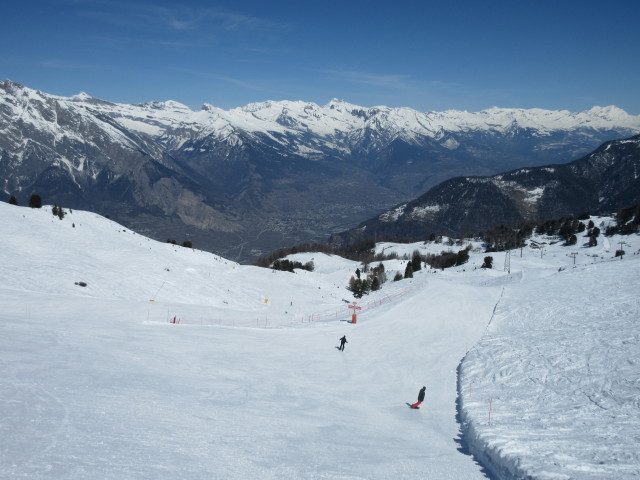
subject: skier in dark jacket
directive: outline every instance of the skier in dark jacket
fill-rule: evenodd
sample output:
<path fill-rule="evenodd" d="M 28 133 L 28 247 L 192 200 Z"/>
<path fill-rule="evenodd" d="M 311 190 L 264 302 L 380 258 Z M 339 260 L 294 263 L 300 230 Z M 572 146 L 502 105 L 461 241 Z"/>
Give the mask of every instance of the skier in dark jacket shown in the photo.
<path fill-rule="evenodd" d="M 425 393 L 426 387 L 424 386 L 420 389 L 417 402 L 411 405 L 411 408 L 418 408 L 419 405 L 423 402 L 425 397 Z"/>
<path fill-rule="evenodd" d="M 348 343 L 346 339 L 346 336 L 343 336 L 340 340 L 340 346 L 337 348 L 342 351 L 344 350 L 345 343 Z"/>

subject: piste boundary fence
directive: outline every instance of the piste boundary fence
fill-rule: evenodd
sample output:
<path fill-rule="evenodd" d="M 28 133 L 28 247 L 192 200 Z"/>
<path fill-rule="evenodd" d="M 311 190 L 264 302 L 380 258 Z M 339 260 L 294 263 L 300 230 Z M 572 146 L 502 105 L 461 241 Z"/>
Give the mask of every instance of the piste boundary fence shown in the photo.
<path fill-rule="evenodd" d="M 274 328 L 337 321 L 350 321 L 352 316 L 352 310 L 347 307 L 353 303 L 345 301 L 341 306 L 337 306 L 332 310 L 304 315 L 288 315 L 272 316 L 266 315 L 241 318 L 229 318 L 211 317 L 198 313 L 194 314 L 176 309 L 168 309 L 164 320 L 160 322 L 152 320 L 149 315 L 146 323 L 165 323 L 179 325 L 218 326 L 252 328 Z M 381 306 L 395 302 L 422 288 L 425 285 L 413 285 L 398 291 L 387 294 L 382 294 L 358 303 L 358 318 L 366 317 L 367 313 Z"/>

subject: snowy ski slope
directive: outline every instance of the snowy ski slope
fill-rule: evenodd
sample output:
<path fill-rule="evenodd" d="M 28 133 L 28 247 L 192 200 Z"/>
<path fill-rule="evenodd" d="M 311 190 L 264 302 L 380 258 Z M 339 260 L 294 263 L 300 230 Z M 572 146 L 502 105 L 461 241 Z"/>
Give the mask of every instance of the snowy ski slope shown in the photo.
<path fill-rule="evenodd" d="M 577 266 L 547 277 L 527 282 L 527 267 L 521 288 L 508 288 L 496 309 L 494 318 L 481 342 L 475 346 L 462 363 L 460 385 L 463 395 L 462 408 L 473 443 L 473 449 L 489 462 L 496 462 L 506 478 L 571 479 L 640 478 L 640 304 L 639 290 L 640 264 L 636 238 L 634 255 L 626 259 Z M 489 425 L 488 400 L 492 403 L 492 415 Z"/>
<path fill-rule="evenodd" d="M 352 298 L 345 287 L 358 264 L 334 256 L 298 253 L 296 260 L 314 260 L 316 271 L 292 274 L 244 266 L 207 253 L 152 241 L 92 213 L 73 211 L 61 221 L 46 208 L 35 210 L 0 203 L 2 284 L 0 294 L 0 478 L 61 479 L 255 478 L 272 479 L 461 479 L 488 478 L 478 458 L 500 474 L 540 478 L 632 478 L 638 475 L 639 341 L 637 286 L 640 238 L 627 236 L 626 258 L 612 260 L 618 237 L 591 249 L 548 244 L 544 254 L 529 248 L 511 254 L 511 274 L 501 271 L 505 253 L 494 254 L 494 270 L 478 269 L 486 254 L 476 248 L 468 265 L 445 271 L 421 270 L 413 279 L 386 283 L 382 290 L 362 299 L 364 308 L 355 325 L 346 322 Z M 444 245 L 379 245 L 408 255 L 417 248 L 438 253 Z M 423 385 L 427 387 L 426 401 L 418 412 L 407 408 Z M 385 261 L 389 278 L 404 267 L 404 260 Z M 344 353 L 334 348 L 343 334 L 349 340 Z M 462 434 L 477 457 L 466 454 Z M 493 406 L 491 424 L 486 417 L 490 398 Z M 569 252 L 578 252 L 575 269 Z M 459 387 L 461 411 L 456 407 Z"/>

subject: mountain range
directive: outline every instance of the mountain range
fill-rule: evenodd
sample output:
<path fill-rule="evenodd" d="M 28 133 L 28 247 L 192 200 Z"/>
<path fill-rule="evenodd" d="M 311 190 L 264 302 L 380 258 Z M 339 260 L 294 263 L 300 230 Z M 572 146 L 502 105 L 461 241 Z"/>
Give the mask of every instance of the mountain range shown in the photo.
<path fill-rule="evenodd" d="M 401 202 L 409 201 L 445 180 L 462 175 L 490 175 L 518 168 L 569 162 L 588 153 L 607 140 L 625 138 L 640 133 L 640 116 L 633 116 L 616 107 L 598 107 L 582 112 L 493 108 L 475 113 L 462 111 L 420 112 L 409 108 L 363 107 L 335 99 L 323 106 L 307 102 L 267 101 L 225 111 L 206 103 L 198 112 L 174 101 L 130 105 L 104 101 L 83 93 L 70 97 L 50 95 L 7 80 L 0 83 L 0 171 L 4 195 L 15 195 L 22 204 L 35 191 L 46 203 L 97 211 L 155 239 L 189 240 L 197 246 L 246 263 L 276 248 L 302 242 L 323 240 Z"/>
<path fill-rule="evenodd" d="M 492 176 L 479 177 L 475 176 L 457 177 L 443 182 L 416 199 L 396 206 L 362 223 L 357 227 L 332 236 L 329 242 L 338 246 L 376 238 L 423 238 L 432 233 L 472 234 L 501 225 L 513 225 L 525 220 L 540 221 L 589 213 L 614 212 L 619 209 L 640 203 L 640 135 L 627 139 L 607 142 L 590 154 L 570 163 L 522 168 Z"/>

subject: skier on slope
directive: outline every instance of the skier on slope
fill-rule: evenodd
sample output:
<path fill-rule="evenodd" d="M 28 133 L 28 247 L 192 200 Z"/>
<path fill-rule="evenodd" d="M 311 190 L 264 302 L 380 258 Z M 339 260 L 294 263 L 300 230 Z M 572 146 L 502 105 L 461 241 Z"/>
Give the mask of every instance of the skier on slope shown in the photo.
<path fill-rule="evenodd" d="M 424 385 L 420 390 L 418 396 L 418 401 L 410 406 L 412 408 L 418 408 L 420 404 L 424 401 L 425 396 L 425 392 L 426 388 Z"/>
<path fill-rule="evenodd" d="M 342 336 L 344 337 L 340 338 L 340 346 L 338 348 L 339 350 L 344 351 L 345 342 L 346 343 L 348 343 L 346 339 L 346 336 Z"/>

